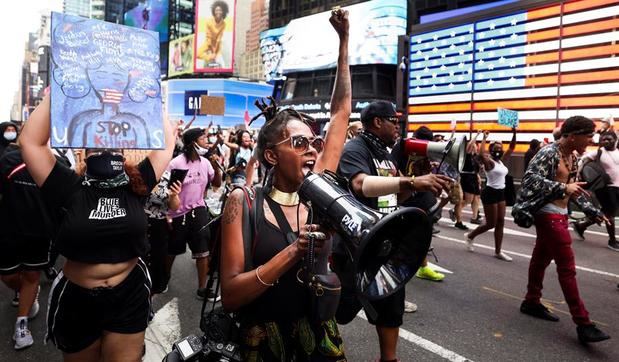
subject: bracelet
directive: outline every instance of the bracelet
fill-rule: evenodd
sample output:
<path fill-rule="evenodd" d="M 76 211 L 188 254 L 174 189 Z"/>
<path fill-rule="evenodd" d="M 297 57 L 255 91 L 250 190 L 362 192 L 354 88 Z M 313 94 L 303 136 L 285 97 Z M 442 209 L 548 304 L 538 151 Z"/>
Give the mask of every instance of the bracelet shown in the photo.
<path fill-rule="evenodd" d="M 413 191 L 417 191 L 415 189 L 415 175 L 412 175 L 410 180 L 411 188 Z"/>
<path fill-rule="evenodd" d="M 259 274 L 259 272 L 260 268 L 264 265 L 259 265 L 255 270 L 255 274 L 258 281 L 263 285 L 267 287 L 271 287 L 275 285 L 275 281 L 274 283 L 267 283 L 262 280 Z"/>

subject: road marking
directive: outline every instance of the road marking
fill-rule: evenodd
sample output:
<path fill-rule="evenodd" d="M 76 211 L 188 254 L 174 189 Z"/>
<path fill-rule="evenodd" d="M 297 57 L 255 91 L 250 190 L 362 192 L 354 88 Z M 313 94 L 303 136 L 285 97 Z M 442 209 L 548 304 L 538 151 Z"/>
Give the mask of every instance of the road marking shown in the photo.
<path fill-rule="evenodd" d="M 442 267 L 438 265 L 428 262 L 428 266 L 435 271 L 443 273 L 452 274 L 453 274 L 453 272 Z"/>
<path fill-rule="evenodd" d="M 609 276 L 615 278 L 619 278 L 619 274 L 616 274 L 604 271 L 591 268 L 584 267 L 576 265 L 576 269 L 583 271 L 589 272 L 605 276 Z M 464 240 L 454 238 L 440 235 L 435 235 L 435 237 L 454 242 L 461 244 L 467 244 Z M 531 256 L 529 255 L 517 252 L 505 250 L 502 250 L 504 253 L 521 257 L 528 259 L 531 259 Z M 474 246 L 480 248 L 494 251 L 494 247 L 484 245 L 475 243 Z"/>
<path fill-rule="evenodd" d="M 544 298 L 542 298 L 542 301 L 546 301 L 548 303 L 543 303 L 546 307 L 552 311 L 571 317 L 570 313 L 557 308 L 551 304 L 566 304 L 565 301 L 557 302 L 552 301 Z M 499 291 L 485 286 L 481 289 L 503 296 L 521 301 L 523 300 L 521 297 L 515 296 L 505 292 Z M 596 324 L 608 327 L 608 324 L 592 319 L 590 320 Z"/>
<path fill-rule="evenodd" d="M 156 313 L 148 327 L 145 334 L 146 353 L 143 362 L 161 362 L 164 357 L 170 352 L 174 342 L 180 339 L 181 335 L 181 328 L 178 307 L 178 298 L 174 297 Z"/>
<path fill-rule="evenodd" d="M 399 336 L 404 339 L 410 342 L 419 346 L 424 349 L 441 357 L 449 361 L 456 362 L 472 362 L 472 360 L 464 357 L 458 354 L 435 343 L 421 337 L 403 328 L 399 328 Z M 360 311 L 356 316 L 366 320 L 368 320 L 364 312 Z"/>

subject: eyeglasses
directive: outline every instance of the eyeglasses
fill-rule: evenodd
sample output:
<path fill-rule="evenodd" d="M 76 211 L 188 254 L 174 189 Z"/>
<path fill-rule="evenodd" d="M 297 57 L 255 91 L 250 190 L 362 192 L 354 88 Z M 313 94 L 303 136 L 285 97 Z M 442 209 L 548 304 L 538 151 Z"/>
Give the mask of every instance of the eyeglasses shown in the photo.
<path fill-rule="evenodd" d="M 308 151 L 310 145 L 319 153 L 323 152 L 325 141 L 320 137 L 314 137 L 311 139 L 305 136 L 301 135 L 296 135 L 287 138 L 279 142 L 272 145 L 271 147 L 274 147 L 284 143 L 290 140 L 291 146 L 297 154 L 302 154 Z"/>
<path fill-rule="evenodd" d="M 398 125 L 399 123 L 399 118 L 397 117 L 381 117 L 381 119 L 385 120 L 393 124 L 394 125 Z"/>

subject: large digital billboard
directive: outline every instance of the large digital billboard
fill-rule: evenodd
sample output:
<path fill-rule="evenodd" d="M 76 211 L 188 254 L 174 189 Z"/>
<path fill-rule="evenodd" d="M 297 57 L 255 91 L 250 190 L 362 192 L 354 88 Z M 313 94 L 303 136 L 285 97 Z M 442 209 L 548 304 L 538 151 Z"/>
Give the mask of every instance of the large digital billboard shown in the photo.
<path fill-rule="evenodd" d="M 177 79 L 167 81 L 168 92 L 166 104 L 170 120 L 182 119 L 186 122 L 191 120 L 195 111 L 199 108 L 199 100 L 201 95 L 205 95 L 225 98 L 225 110 L 224 115 L 198 115 L 193 124 L 197 126 L 205 127 L 212 121 L 215 126 L 230 127 L 247 122 L 260 111 L 254 104 L 256 100 L 270 96 L 273 90 L 273 86 L 263 83 L 250 82 L 222 79 Z M 264 123 L 264 118 L 262 117 L 253 122 L 251 127 L 261 127 Z"/>
<path fill-rule="evenodd" d="M 193 53 L 194 49 L 194 35 L 193 34 L 177 39 L 169 41 L 169 60 L 168 75 L 170 77 L 183 74 L 189 74 L 193 73 L 194 67 L 194 57 Z"/>
<path fill-rule="evenodd" d="M 141 2 L 135 7 L 124 14 L 124 25 L 140 28 L 146 30 L 151 30 L 159 33 L 159 38 L 160 42 L 164 42 L 168 40 L 169 31 L 168 30 L 168 0 L 147 0 Z"/>
<path fill-rule="evenodd" d="M 619 1 L 567 1 L 562 5 L 558 4 L 505 15 L 498 17 L 412 35 L 410 39 L 409 114 L 409 132 L 424 124 L 436 131 L 450 132 L 450 122 L 456 119 L 458 133 L 475 132 L 479 129 L 492 130 L 491 138 L 505 141 L 511 138 L 510 129 L 496 124 L 498 107 L 517 111 L 520 122 L 518 140 L 525 143 L 534 138 L 542 141 L 560 121 L 574 115 L 582 115 L 596 119 L 619 114 L 619 49 L 616 43 L 619 39 Z M 524 143 L 518 150 L 526 150 Z"/>
<path fill-rule="evenodd" d="M 235 15 L 235 10 L 236 0 L 196 0 L 195 53 L 195 72 L 214 73 L 233 73 L 234 53 Z"/>
<path fill-rule="evenodd" d="M 272 29 L 261 33 L 261 49 L 267 78 L 293 72 L 330 68 L 336 66 L 338 54 L 338 37 L 329 24 L 330 11 L 292 20 L 288 25 L 282 28 Z M 349 11 L 350 27 L 349 52 L 349 65 L 370 64 L 396 64 L 398 36 L 406 34 L 407 14 L 407 0 L 373 0 L 342 8 Z M 275 53 L 280 50 L 279 56 Z"/>

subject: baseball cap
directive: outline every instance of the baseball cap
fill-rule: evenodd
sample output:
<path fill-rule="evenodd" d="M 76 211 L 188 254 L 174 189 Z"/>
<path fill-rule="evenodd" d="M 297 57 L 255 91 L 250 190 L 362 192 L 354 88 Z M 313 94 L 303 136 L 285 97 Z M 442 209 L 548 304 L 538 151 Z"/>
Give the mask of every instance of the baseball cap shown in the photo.
<path fill-rule="evenodd" d="M 387 101 L 373 101 L 361 111 L 360 116 L 362 123 L 366 124 L 372 121 L 376 117 L 397 117 L 398 115 L 392 103 Z"/>
<path fill-rule="evenodd" d="M 188 145 L 196 141 L 200 136 L 204 135 L 204 129 L 202 128 L 193 128 L 186 130 L 183 134 L 182 138 L 184 145 Z"/>

